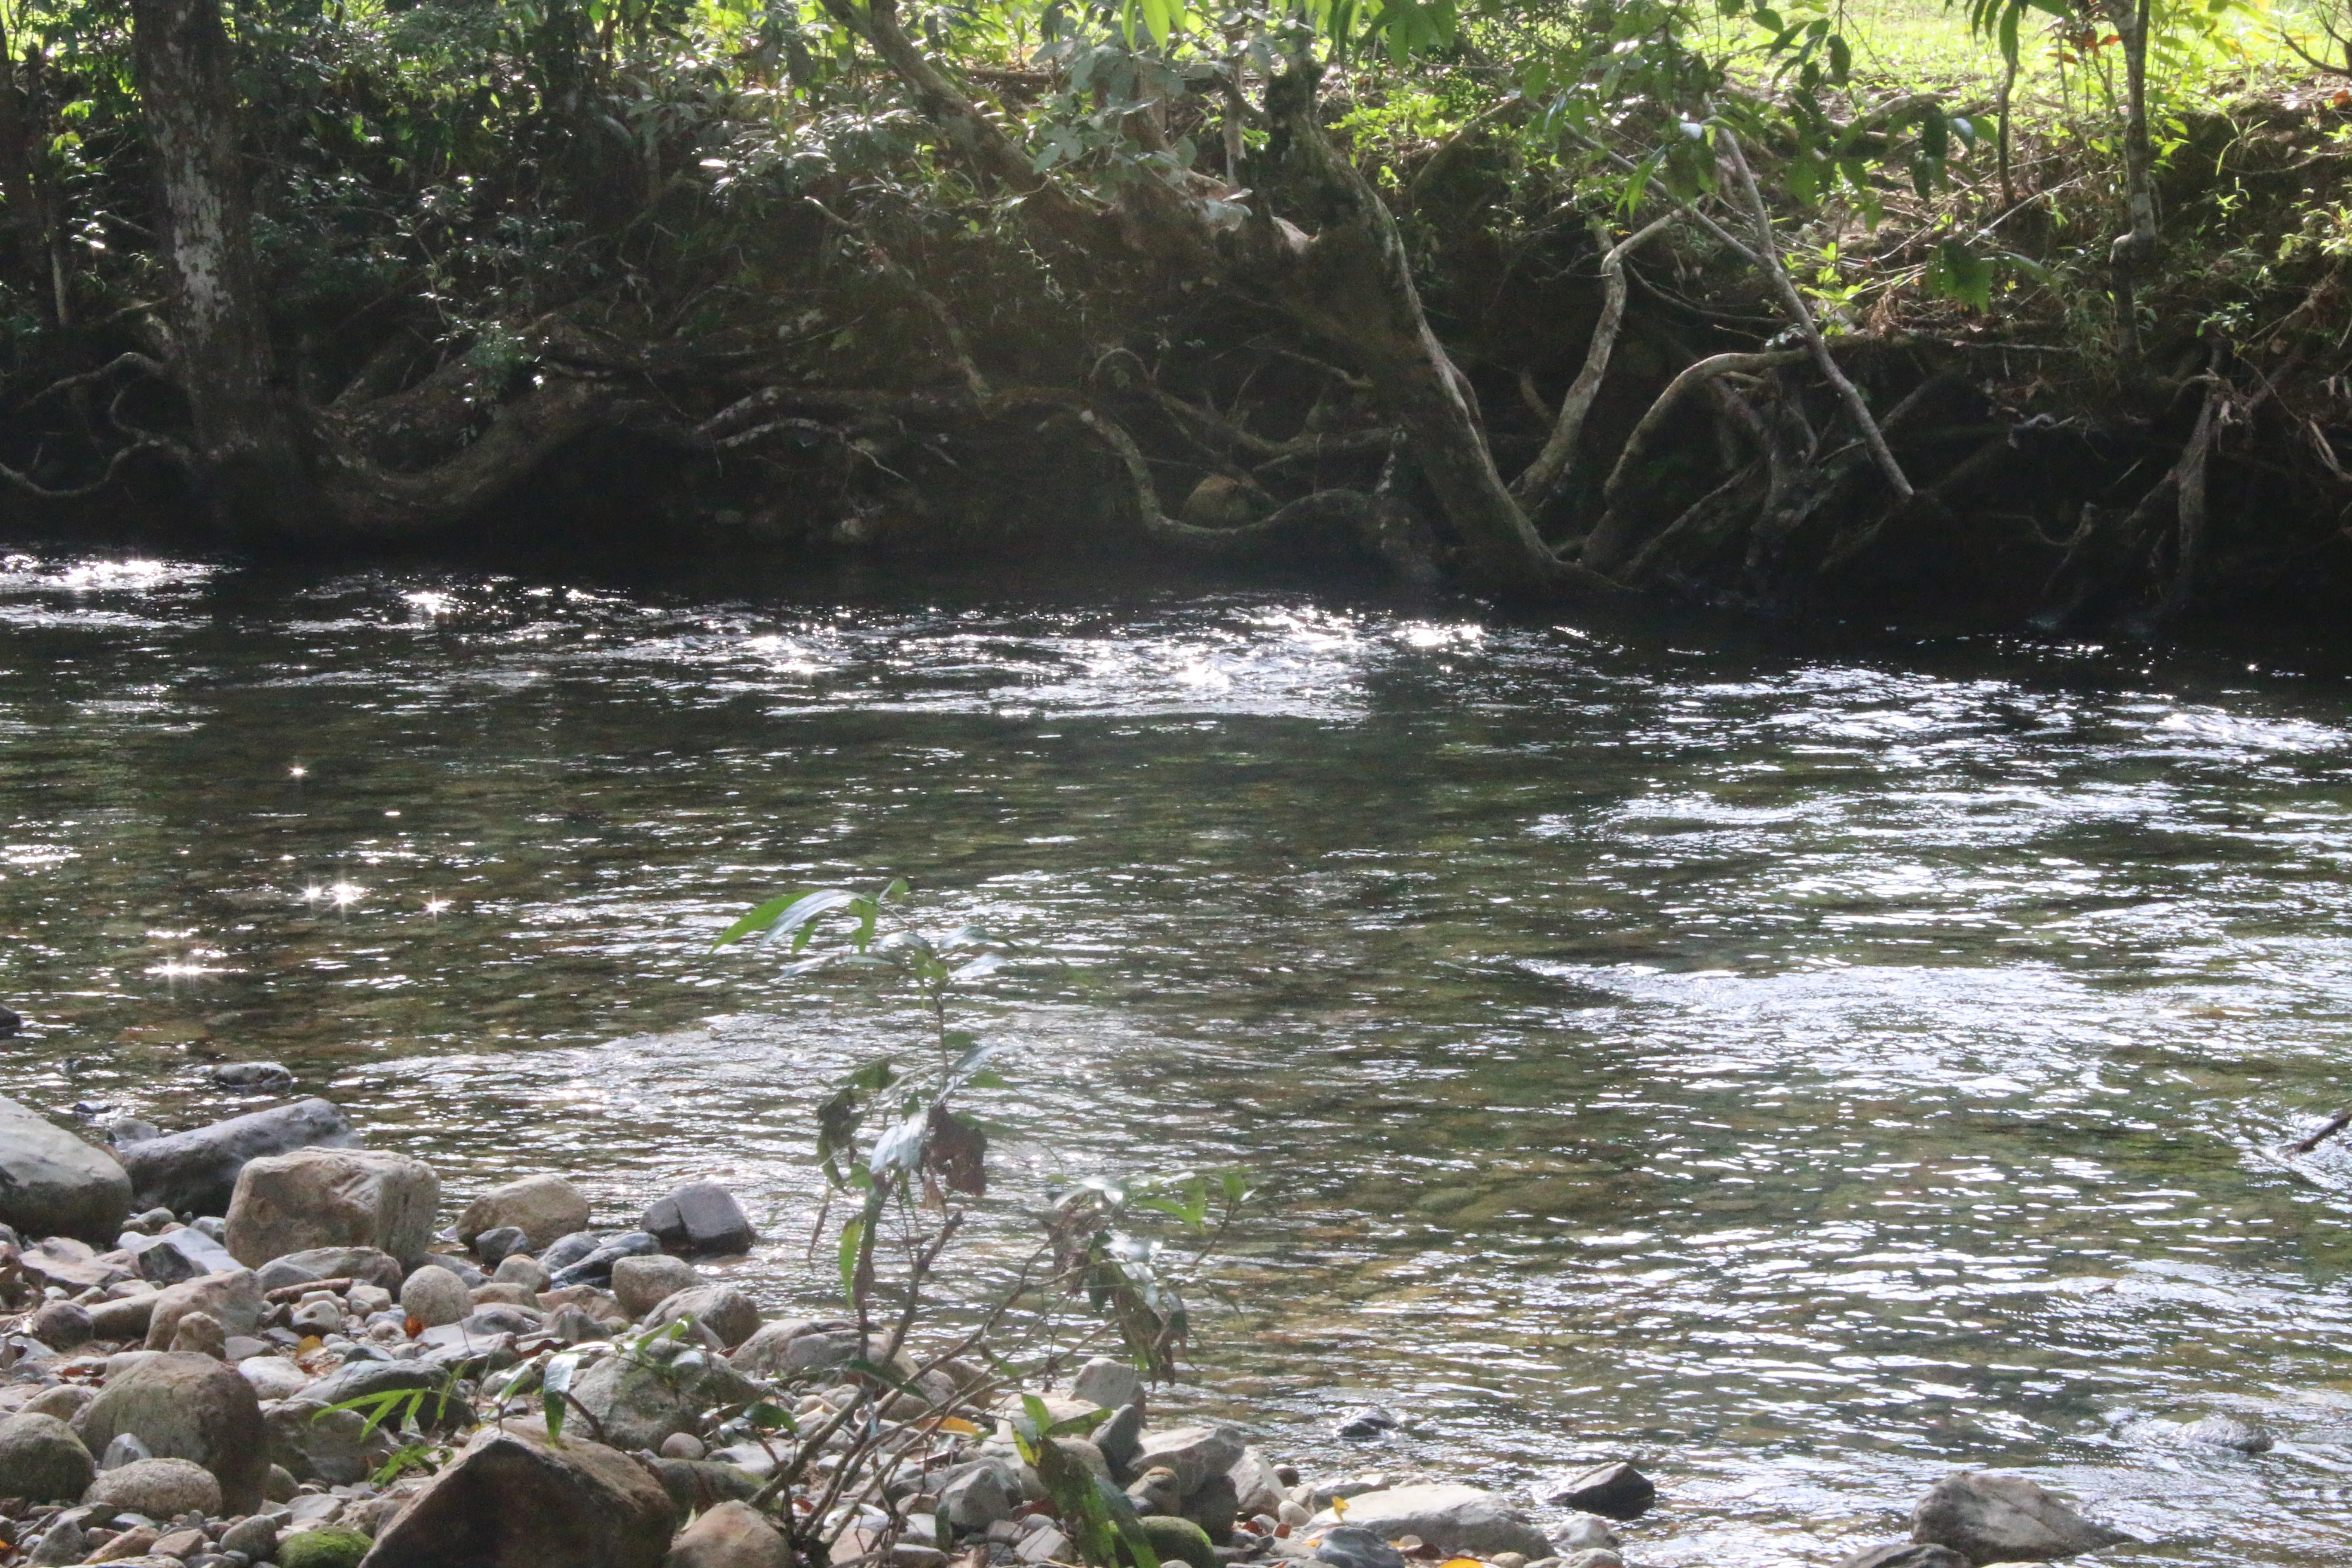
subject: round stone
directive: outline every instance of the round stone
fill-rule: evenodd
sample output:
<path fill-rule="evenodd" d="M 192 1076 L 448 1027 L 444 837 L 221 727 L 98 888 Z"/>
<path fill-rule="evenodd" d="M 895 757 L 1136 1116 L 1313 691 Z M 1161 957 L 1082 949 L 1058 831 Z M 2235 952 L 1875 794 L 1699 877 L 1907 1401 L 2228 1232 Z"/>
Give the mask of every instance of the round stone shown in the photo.
<path fill-rule="evenodd" d="M 152 1519 L 168 1520 L 193 1510 L 209 1516 L 222 1512 L 223 1501 L 220 1484 L 210 1471 L 190 1460 L 166 1458 L 140 1460 L 98 1475 L 88 1488 L 84 1501 L 106 1504 Z"/>

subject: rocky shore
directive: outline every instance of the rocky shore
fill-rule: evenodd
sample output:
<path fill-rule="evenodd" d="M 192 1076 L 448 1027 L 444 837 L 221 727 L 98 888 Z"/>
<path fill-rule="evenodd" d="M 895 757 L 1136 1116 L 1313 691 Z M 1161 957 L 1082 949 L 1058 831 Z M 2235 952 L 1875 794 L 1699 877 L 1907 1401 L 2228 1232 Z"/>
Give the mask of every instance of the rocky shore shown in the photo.
<path fill-rule="evenodd" d="M 775 1318 L 724 1275 L 757 1238 L 732 1195 L 707 1181 L 660 1196 L 628 1226 L 600 1225 L 581 1191 L 558 1174 L 530 1174 L 455 1205 L 425 1163 L 365 1148 L 343 1111 L 324 1100 L 299 1100 L 183 1132 L 121 1121 L 109 1150 L 0 1098 L 0 1565 L 112 1563 L 159 1568 L 1036 1568 L 1080 1563 L 1087 1523 L 1055 1502 L 1055 1473 L 1086 1479 L 1165 1568 L 1304 1559 L 1336 1568 L 1624 1568 L 1618 1525 L 1651 1510 L 1656 1489 L 1631 1464 L 1608 1464 L 1547 1491 L 1543 1502 L 1570 1512 L 1542 1527 L 1514 1500 L 1473 1487 L 1390 1476 L 1306 1477 L 1228 1426 L 1154 1426 L 1149 1389 L 1124 1362 L 1050 1363 L 1023 1389 L 984 1349 L 943 1354 L 845 1319 Z M 1913 1538 L 1851 1556 L 1848 1568 L 1949 1568 L 2070 1556 L 2122 1541 L 2023 1479 L 1963 1472 L 1920 1502 Z M 271 1063 L 216 1069 L 263 1093 L 292 1087 Z M 1393 1418 L 1368 1408 L 1341 1435 L 1375 1437 Z"/>

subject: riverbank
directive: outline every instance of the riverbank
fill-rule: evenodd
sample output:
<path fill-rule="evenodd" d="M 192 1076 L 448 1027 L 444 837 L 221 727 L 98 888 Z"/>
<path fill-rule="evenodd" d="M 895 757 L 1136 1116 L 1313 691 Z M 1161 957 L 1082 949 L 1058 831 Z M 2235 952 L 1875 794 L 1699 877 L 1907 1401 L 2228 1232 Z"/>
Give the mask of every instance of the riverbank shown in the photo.
<path fill-rule="evenodd" d="M 337 1107 L 311 1099 L 177 1132 L 120 1121 L 110 1155 L 12 1101 L 0 1101 L 0 1564 L 121 1563 L 173 1568 L 782 1568 L 793 1561 L 922 1568 L 1103 1563 L 1066 1480 L 1112 1500 L 1123 1561 L 1193 1568 L 1293 1559 L 1341 1568 L 1406 1568 L 1409 1562 L 1510 1568 L 1625 1568 L 1616 1521 L 1641 1520 L 1658 1500 L 1653 1481 L 1622 1461 L 1567 1477 L 1547 1490 L 1542 1528 L 1521 1501 L 1440 1478 L 1308 1478 L 1261 1452 L 1237 1426 L 1153 1425 L 1154 1394 L 1123 1361 L 1061 1352 L 1033 1369 L 1034 1389 L 982 1338 L 940 1348 L 846 1320 L 772 1317 L 727 1276 L 756 1237 L 740 1206 L 718 1183 L 691 1183 L 650 1205 L 634 1229 L 593 1228 L 589 1200 L 561 1175 L 525 1175 L 467 1201 L 450 1227 L 437 1177 L 421 1161 L 365 1150 Z M 1864 1550 L 1845 1568 L 1931 1568 L 2073 1556 L 2126 1538 L 2087 1521 L 2025 1479 L 1966 1473 L 1922 1500 L 1911 1542 Z M 1378 1441 L 1398 1418 L 1373 1406 L 1347 1417 L 1340 1437 Z M 225 1082 L 273 1084 L 286 1069 L 260 1062 L 215 1069 Z M 2207 1441 L 2251 1447 L 2251 1432 L 2216 1428 Z"/>

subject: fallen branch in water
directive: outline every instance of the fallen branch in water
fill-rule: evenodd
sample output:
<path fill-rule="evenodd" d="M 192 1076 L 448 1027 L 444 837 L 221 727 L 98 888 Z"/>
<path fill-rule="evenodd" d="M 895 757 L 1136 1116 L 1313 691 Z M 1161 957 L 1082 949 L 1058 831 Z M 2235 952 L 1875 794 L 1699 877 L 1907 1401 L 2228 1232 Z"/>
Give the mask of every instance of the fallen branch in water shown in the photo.
<path fill-rule="evenodd" d="M 2352 1109 L 2347 1109 L 2336 1113 L 2317 1131 L 2306 1139 L 2288 1146 L 2291 1152 L 2301 1154 L 2312 1153 L 2322 1143 L 2352 1124 Z"/>

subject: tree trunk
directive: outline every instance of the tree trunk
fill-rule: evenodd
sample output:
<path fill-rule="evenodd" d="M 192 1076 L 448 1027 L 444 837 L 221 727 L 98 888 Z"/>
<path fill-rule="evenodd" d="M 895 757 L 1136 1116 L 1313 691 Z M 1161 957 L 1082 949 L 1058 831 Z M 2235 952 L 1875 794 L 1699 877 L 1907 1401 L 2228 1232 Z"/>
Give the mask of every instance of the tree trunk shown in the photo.
<path fill-rule="evenodd" d="M 2141 276 L 2155 261 L 2160 246 L 2153 178 L 2153 156 L 2147 113 L 2147 62 L 2151 16 L 2150 0 L 2107 0 L 2109 13 L 2124 47 L 2126 70 L 2126 118 L 2124 141 L 2124 160 L 2130 228 L 2114 241 L 2109 253 L 2121 335 L 2126 353 L 2136 357 L 2139 348 L 2135 289 Z"/>
<path fill-rule="evenodd" d="M 315 485 L 291 416 L 277 388 L 268 325 L 254 266 L 249 189 L 239 161 L 230 47 L 215 0 L 133 0 L 133 68 L 159 168 L 168 285 L 172 369 L 191 409 L 195 474 L 216 521 L 239 532 L 298 531 L 318 521 Z"/>
<path fill-rule="evenodd" d="M 1617 585 L 1587 568 L 1564 561 L 1541 539 L 1496 469 L 1464 379 L 1428 324 L 1392 214 L 1358 169 L 1333 149 L 1315 120 L 1315 70 L 1302 64 L 1270 83 L 1266 105 L 1318 231 L 1301 253 L 1278 242 L 1268 216 L 1255 225 L 1273 259 L 1252 282 L 1302 325 L 1353 351 L 1386 414 L 1408 434 L 1409 448 L 1467 556 L 1468 574 L 1477 588 L 1508 595 L 1553 594 L 1568 588 L 1612 588 Z"/>

